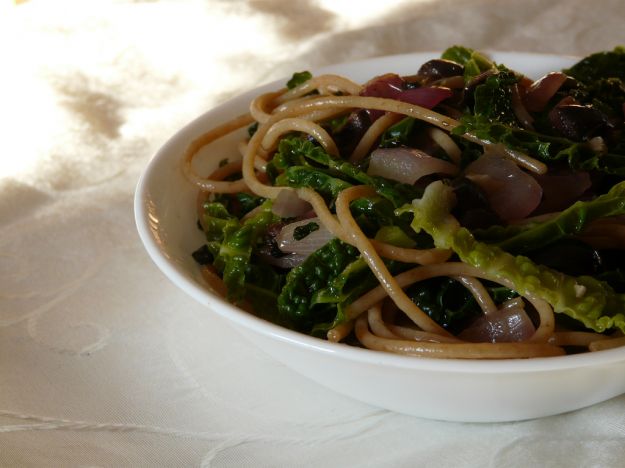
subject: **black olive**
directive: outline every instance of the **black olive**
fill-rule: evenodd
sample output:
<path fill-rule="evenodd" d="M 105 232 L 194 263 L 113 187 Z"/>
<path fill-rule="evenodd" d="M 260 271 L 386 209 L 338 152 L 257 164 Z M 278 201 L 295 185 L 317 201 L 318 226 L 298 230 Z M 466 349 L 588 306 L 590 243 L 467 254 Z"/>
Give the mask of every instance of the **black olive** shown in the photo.
<path fill-rule="evenodd" d="M 432 82 L 440 79 L 454 76 L 463 75 L 464 71 L 464 67 L 456 62 L 442 59 L 433 59 L 423 64 L 417 72 L 417 76 L 424 84 Z"/>
<path fill-rule="evenodd" d="M 605 271 L 614 270 L 618 268 L 625 268 L 625 250 L 619 249 L 605 249 L 600 251 L 601 252 L 603 268 Z"/>
<path fill-rule="evenodd" d="M 354 150 L 364 134 L 370 126 L 372 122 L 368 111 L 364 109 L 351 113 L 345 124 L 338 130 L 334 133 L 333 137 L 341 155 L 349 156 Z"/>
<path fill-rule="evenodd" d="M 555 106 L 549 113 L 549 120 L 554 129 L 563 136 L 574 141 L 582 141 L 587 139 L 596 134 L 607 126 L 608 122 L 607 118 L 603 113 L 591 106 L 587 106 L 576 104 Z"/>

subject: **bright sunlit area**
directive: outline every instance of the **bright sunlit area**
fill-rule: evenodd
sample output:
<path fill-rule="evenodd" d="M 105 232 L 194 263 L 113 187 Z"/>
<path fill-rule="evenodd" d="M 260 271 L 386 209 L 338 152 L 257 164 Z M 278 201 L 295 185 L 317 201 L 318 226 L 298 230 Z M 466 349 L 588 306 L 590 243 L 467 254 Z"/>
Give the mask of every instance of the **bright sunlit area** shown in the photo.
<path fill-rule="evenodd" d="M 4 157 L 0 158 L 0 175 L 59 189 L 84 185 L 111 177 L 119 170 L 115 161 L 136 158 L 136 144 L 154 149 L 154 141 L 162 142 L 163 134 L 214 104 L 265 81 L 291 73 L 293 64 L 307 66 L 302 57 L 311 56 L 310 66 L 332 63 L 332 54 L 315 55 L 328 48 L 328 38 L 387 21 L 395 12 L 425 4 L 426 0 L 414 1 L 400 0 L 384 2 L 383 10 L 377 2 L 343 1 L 310 1 L 288 2 L 256 1 L 198 1 L 175 2 L 38 0 L 3 1 L 0 5 L 0 38 L 4 62 L 0 91 L 0 117 L 4 130 Z M 367 43 L 356 43 L 349 56 L 355 58 L 368 54 L 375 45 Z"/>

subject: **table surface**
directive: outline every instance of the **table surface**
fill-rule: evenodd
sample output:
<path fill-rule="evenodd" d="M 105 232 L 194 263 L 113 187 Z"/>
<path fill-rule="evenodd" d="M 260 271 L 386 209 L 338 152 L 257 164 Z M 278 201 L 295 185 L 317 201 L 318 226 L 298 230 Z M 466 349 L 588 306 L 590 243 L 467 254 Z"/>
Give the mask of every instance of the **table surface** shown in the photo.
<path fill-rule="evenodd" d="M 264 82 L 290 75 L 293 71 L 386 54 L 442 49 L 452 44 L 466 44 L 474 48 L 581 55 L 625 43 L 625 5 L 622 1 L 536 1 L 435 0 L 368 2 L 332 1 L 53 1 L 1 2 L 0 7 L 0 119 L 3 152 L 0 164 L 0 466 L 494 466 L 622 466 L 625 453 L 625 396 L 565 415 L 524 422 L 493 424 L 442 423 L 391 413 L 342 397 L 294 373 L 241 339 L 238 334 L 167 281 L 148 258 L 134 229 L 132 195 L 140 173 L 160 145 L 181 126 L 217 103 Z"/>

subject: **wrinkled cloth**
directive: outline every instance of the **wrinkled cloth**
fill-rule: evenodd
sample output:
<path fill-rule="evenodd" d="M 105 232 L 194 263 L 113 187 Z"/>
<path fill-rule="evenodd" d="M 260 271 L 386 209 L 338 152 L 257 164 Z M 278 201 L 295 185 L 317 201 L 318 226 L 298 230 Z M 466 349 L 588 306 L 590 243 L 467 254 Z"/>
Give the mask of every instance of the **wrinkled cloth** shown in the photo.
<path fill-rule="evenodd" d="M 2 151 L 0 166 L 0 466 L 302 466 L 568 467 L 573 466 L 621 467 L 625 456 L 625 396 L 568 414 L 524 422 L 481 424 L 438 422 L 392 413 L 340 396 L 293 372 L 243 340 L 238 333 L 171 284 L 148 258 L 135 231 L 132 207 L 133 191 L 142 169 L 165 140 L 197 115 L 243 91 L 303 69 L 388 54 L 441 50 L 455 43 L 482 49 L 582 55 L 616 46 L 625 27 L 625 5 L 620 1 L 543 1 L 431 0 L 370 2 L 332 1 L 61 1 L 29 1 L 0 3 L 0 115 Z"/>

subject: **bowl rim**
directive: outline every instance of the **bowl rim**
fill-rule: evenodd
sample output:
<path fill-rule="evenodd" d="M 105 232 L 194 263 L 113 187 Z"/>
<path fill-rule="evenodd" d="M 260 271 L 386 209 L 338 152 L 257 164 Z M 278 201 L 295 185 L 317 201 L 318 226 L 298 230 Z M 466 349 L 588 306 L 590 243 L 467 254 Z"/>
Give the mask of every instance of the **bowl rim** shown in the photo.
<path fill-rule="evenodd" d="M 190 134 L 199 127 L 205 127 L 213 115 L 225 110 L 242 100 L 246 100 L 264 90 L 279 86 L 287 79 L 280 79 L 247 91 L 211 108 L 188 123 L 171 136 L 151 158 L 140 176 L 134 195 L 134 214 L 136 227 L 140 238 L 148 254 L 164 275 L 183 291 L 220 316 L 249 331 L 305 349 L 360 363 L 381 365 L 392 368 L 473 374 L 488 373 L 515 374 L 533 372 L 544 372 L 612 364 L 625 361 L 625 347 L 563 356 L 538 358 L 488 360 L 435 358 L 398 355 L 331 342 L 285 328 L 245 312 L 192 281 L 184 273 L 182 267 L 170 260 L 160 247 L 160 240 L 154 234 L 150 225 L 156 221 L 148 191 L 149 186 L 163 164 L 173 158 L 180 158 L 179 154 L 173 152 L 171 148 L 188 140 Z M 380 56 L 313 69 L 313 73 L 335 73 L 346 67 L 356 68 L 382 61 L 397 61 L 440 56 L 440 52 L 424 52 Z M 571 61 L 578 58 L 567 55 L 521 52 L 505 52 L 486 50 L 489 55 L 501 60 L 538 58 Z"/>

